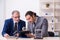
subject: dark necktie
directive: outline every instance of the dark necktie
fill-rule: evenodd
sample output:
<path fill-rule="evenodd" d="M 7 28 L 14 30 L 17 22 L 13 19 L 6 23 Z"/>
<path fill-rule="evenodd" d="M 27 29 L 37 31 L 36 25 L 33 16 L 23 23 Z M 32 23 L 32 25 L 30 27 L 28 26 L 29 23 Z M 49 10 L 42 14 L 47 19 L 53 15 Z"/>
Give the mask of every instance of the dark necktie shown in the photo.
<path fill-rule="evenodd" d="M 36 23 L 34 21 L 33 26 L 34 24 L 33 29 L 33 35 L 35 33 L 35 29 Z"/>
<path fill-rule="evenodd" d="M 17 23 L 16 21 L 14 28 L 14 32 L 17 31 Z"/>
<path fill-rule="evenodd" d="M 14 26 L 14 31 L 13 36 L 14 34 L 14 37 L 17 32 L 17 23 L 18 25 L 17 21 Z"/>

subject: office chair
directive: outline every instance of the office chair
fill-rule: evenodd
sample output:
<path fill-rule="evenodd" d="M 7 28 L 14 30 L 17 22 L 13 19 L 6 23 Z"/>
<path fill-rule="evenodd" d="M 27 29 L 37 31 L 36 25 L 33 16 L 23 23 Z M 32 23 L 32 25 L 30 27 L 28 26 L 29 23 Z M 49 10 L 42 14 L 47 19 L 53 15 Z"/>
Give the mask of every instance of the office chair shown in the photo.
<path fill-rule="evenodd" d="M 49 37 L 54 37 L 54 32 L 48 32 Z"/>

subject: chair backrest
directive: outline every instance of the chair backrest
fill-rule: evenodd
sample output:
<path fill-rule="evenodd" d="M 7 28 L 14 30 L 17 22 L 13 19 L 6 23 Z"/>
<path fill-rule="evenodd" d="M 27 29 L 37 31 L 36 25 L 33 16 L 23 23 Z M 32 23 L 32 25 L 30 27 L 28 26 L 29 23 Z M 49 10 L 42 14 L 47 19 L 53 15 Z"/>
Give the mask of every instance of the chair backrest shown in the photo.
<path fill-rule="evenodd" d="M 49 36 L 50 37 L 54 37 L 54 32 L 48 32 Z"/>

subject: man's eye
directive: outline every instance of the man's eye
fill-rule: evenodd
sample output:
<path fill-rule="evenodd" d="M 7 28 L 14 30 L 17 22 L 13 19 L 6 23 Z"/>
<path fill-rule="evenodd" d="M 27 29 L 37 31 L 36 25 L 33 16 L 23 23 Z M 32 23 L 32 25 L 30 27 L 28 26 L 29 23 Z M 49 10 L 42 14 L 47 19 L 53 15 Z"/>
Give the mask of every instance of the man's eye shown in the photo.
<path fill-rule="evenodd" d="M 18 17 L 13 17 L 16 18 Z"/>
<path fill-rule="evenodd" d="M 30 19 L 29 17 L 28 20 Z"/>
<path fill-rule="evenodd" d="M 20 18 L 18 17 L 13 17 L 16 18 Z"/>

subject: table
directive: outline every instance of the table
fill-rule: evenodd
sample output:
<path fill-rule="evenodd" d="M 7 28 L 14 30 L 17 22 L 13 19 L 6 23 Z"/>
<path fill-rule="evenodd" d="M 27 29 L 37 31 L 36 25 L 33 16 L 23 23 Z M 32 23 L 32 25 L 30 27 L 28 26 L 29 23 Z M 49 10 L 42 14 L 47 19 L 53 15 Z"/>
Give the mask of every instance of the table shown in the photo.
<path fill-rule="evenodd" d="M 60 37 L 44 37 L 43 39 L 39 39 L 29 38 L 21 38 L 11 37 L 7 39 L 3 37 L 4 38 L 0 38 L 0 40 L 60 40 Z"/>
<path fill-rule="evenodd" d="M 7 39 L 3 37 L 1 37 L 0 40 L 42 40 L 44 39 L 40 39 L 28 38 L 23 38 L 11 37 L 7 38 Z"/>
<path fill-rule="evenodd" d="M 46 37 L 42 40 L 60 40 L 60 37 Z"/>

